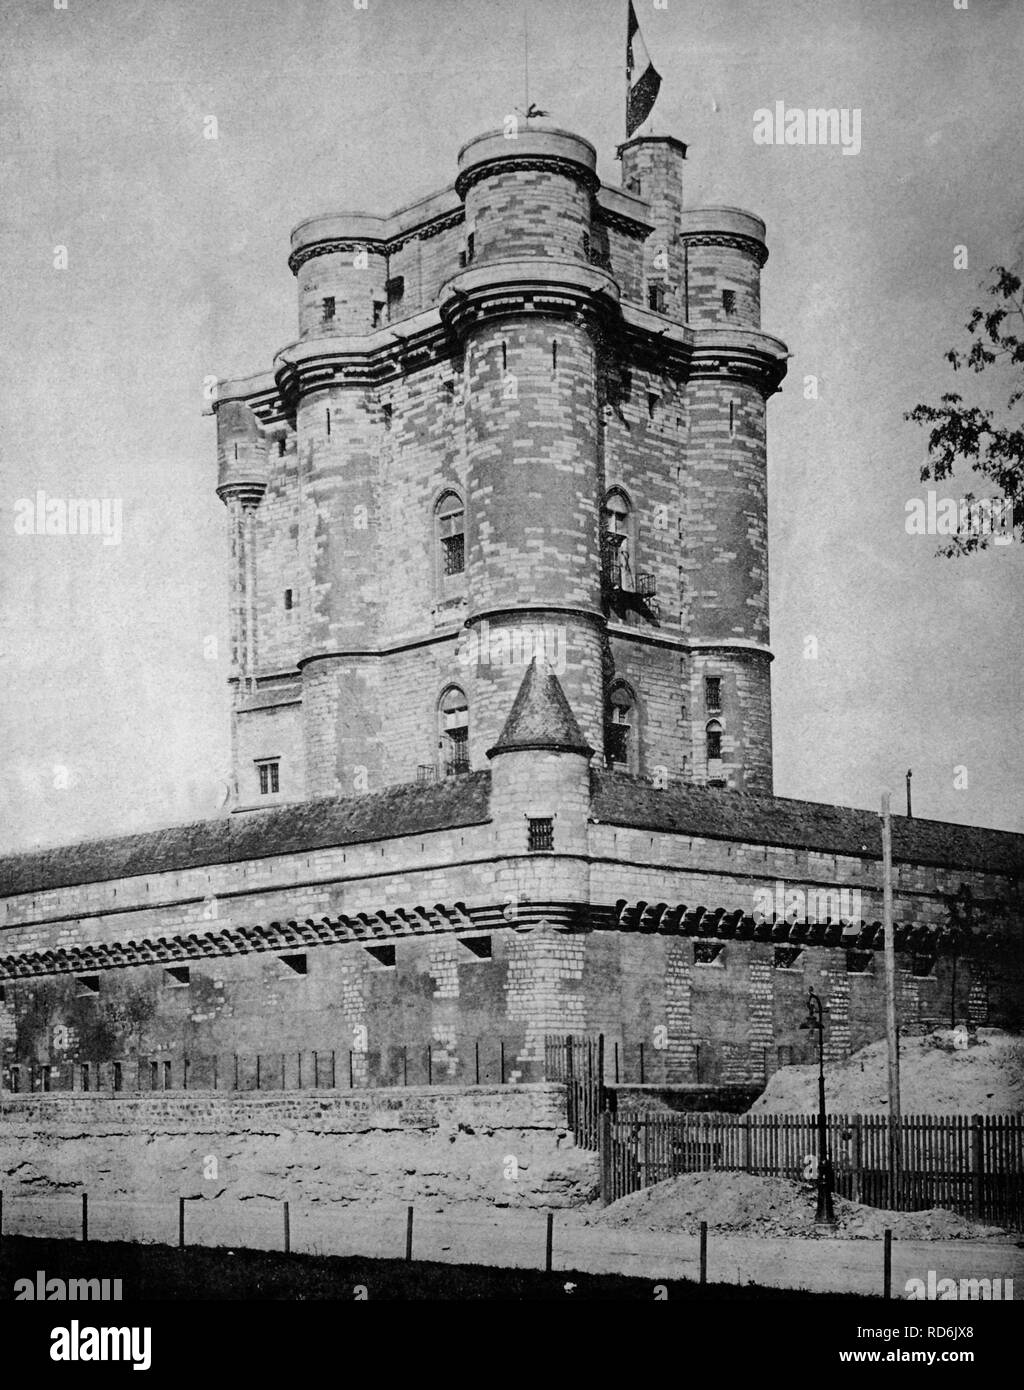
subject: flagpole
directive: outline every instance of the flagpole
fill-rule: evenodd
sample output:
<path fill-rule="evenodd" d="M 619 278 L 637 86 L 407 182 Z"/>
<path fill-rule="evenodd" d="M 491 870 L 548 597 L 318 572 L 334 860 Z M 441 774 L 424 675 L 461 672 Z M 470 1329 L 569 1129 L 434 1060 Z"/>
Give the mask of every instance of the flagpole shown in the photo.
<path fill-rule="evenodd" d="M 624 106 L 624 124 L 625 140 L 629 140 L 629 61 L 631 34 L 630 23 L 632 0 L 627 0 L 627 40 L 625 52 L 625 83 Z"/>
<path fill-rule="evenodd" d="M 529 71 L 528 48 L 528 0 L 524 7 L 524 76 L 525 98 L 525 111 L 528 113 L 530 109 L 529 92 Z M 527 114 L 527 122 L 529 118 Z"/>

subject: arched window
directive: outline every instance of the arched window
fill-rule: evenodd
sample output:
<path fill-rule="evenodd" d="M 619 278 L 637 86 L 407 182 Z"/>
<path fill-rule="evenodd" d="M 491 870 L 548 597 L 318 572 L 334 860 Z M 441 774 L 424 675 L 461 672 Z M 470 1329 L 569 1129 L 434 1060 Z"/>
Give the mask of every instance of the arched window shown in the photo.
<path fill-rule="evenodd" d="M 709 780 L 713 779 L 718 780 L 722 775 L 722 724 L 717 720 L 710 720 L 706 726 L 706 748 Z"/>
<path fill-rule="evenodd" d="M 636 771 L 637 751 L 636 722 L 636 701 L 631 689 L 620 681 L 614 685 L 610 693 L 606 716 L 605 733 L 606 760 L 609 767 L 632 771 Z"/>
<path fill-rule="evenodd" d="M 436 504 L 434 513 L 435 547 L 438 588 L 442 594 L 453 591 L 464 583 L 465 562 L 464 505 L 459 495 L 452 490 L 444 493 Z"/>
<path fill-rule="evenodd" d="M 439 701 L 438 712 L 438 725 L 441 772 L 443 776 L 458 775 L 469 771 L 469 734 L 468 701 L 462 689 L 453 685 L 446 690 Z"/>
<path fill-rule="evenodd" d="M 627 497 L 619 488 L 613 488 L 606 494 L 602 509 L 602 548 L 606 583 L 612 588 L 629 591 L 634 591 L 635 557 L 635 530 L 633 510 Z"/>

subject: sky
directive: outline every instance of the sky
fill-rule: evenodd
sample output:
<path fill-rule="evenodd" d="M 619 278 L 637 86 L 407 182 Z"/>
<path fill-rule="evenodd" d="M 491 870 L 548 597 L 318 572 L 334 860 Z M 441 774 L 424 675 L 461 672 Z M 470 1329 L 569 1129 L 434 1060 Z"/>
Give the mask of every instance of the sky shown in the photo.
<path fill-rule="evenodd" d="M 290 228 L 315 211 L 392 209 L 453 180 L 458 146 L 526 103 L 526 49 L 530 99 L 598 146 L 601 178 L 617 184 L 616 144 L 623 139 L 625 0 L 365 0 L 65 0 L 4 1 L 0 109 L 0 339 L 4 365 L 0 403 L 0 851 L 135 830 L 216 815 L 229 765 L 226 512 L 217 498 L 214 425 L 203 400 L 203 379 L 262 370 L 297 333 L 295 283 L 286 265 Z M 769 526 L 776 794 L 877 809 L 883 789 L 903 811 L 905 769 L 912 768 L 915 815 L 1024 830 L 1023 549 L 1019 541 L 961 561 L 935 558 L 941 537 L 906 534 L 907 501 L 924 495 L 925 434 L 903 412 L 954 388 L 981 404 L 1005 406 L 1009 380 L 954 376 L 946 361 L 993 265 L 1022 263 L 1024 210 L 1019 101 L 1024 12 L 1016 0 L 810 0 L 635 0 L 641 29 L 662 81 L 652 129 L 688 142 L 687 204 L 745 206 L 766 220 L 770 257 L 763 273 L 763 327 L 789 344 L 789 378 L 768 406 Z M 17 503 L 38 493 L 121 502 L 121 540 L 16 533 Z M 785 107 L 860 110 L 861 150 L 755 143 L 755 113 Z M 955 499 L 972 485 L 969 472 L 935 489 Z"/>

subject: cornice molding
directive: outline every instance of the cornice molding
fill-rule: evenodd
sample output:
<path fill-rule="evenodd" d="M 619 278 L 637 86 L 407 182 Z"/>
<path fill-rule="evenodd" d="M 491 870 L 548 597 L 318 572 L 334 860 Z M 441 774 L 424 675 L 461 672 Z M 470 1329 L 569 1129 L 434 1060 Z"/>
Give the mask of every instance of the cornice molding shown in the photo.
<path fill-rule="evenodd" d="M 447 906 L 380 909 L 375 913 L 277 921 L 255 926 L 223 926 L 206 932 L 30 951 L 0 956 L 0 979 L 9 980 L 74 973 L 91 973 L 147 965 L 192 963 L 205 959 L 269 952 L 291 952 L 320 946 L 352 944 L 370 945 L 404 938 L 445 935 L 510 928 L 525 933 L 544 924 L 560 932 L 619 931 L 737 941 L 879 951 L 884 947 L 884 932 L 881 922 L 819 923 L 753 917 L 744 911 L 622 901 L 614 905 L 560 901 L 530 902 L 520 898 L 513 922 L 506 915 L 508 906 L 495 904 L 468 908 L 460 902 Z M 896 949 L 938 954 L 944 950 L 944 930 L 926 923 L 896 923 Z"/>
<path fill-rule="evenodd" d="M 599 203 L 595 205 L 593 219 L 595 223 L 609 227 L 633 239 L 641 241 L 646 240 L 654 230 L 653 225 L 628 217 L 624 214 L 602 207 Z"/>
<path fill-rule="evenodd" d="M 537 154 L 528 155 L 507 155 L 482 161 L 461 172 L 456 178 L 455 189 L 460 197 L 465 198 L 467 191 L 480 182 L 507 172 L 549 172 L 570 179 L 584 187 L 592 194 L 596 194 L 601 185 L 596 173 L 582 164 L 558 155 Z"/>
<path fill-rule="evenodd" d="M 464 222 L 464 211 L 460 209 L 432 220 L 421 226 L 387 239 L 377 239 L 368 237 L 326 238 L 305 244 L 291 253 L 288 260 L 289 269 L 296 275 L 303 264 L 316 257 L 335 253 L 354 254 L 363 250 L 370 254 L 386 257 L 391 257 L 412 241 L 431 239 Z"/>
<path fill-rule="evenodd" d="M 699 246 L 722 247 L 739 250 L 753 257 L 760 268 L 766 263 L 769 253 L 764 243 L 754 238 L 735 233 L 708 231 L 684 232 L 679 233 L 679 240 L 686 246 Z"/>

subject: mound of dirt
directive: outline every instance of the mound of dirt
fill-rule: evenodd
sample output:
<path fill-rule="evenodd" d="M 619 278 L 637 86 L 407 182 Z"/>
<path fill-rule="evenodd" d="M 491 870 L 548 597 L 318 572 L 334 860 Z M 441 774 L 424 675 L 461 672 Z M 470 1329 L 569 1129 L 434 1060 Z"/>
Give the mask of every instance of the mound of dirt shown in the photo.
<path fill-rule="evenodd" d="M 1005 1235 L 1000 1229 L 973 1223 L 951 1212 L 939 1209 L 916 1212 L 896 1212 L 865 1206 L 837 1197 L 833 1200 L 837 1224 L 835 1232 L 824 1232 L 815 1225 L 815 1188 L 783 1178 L 757 1176 L 742 1172 L 706 1172 L 681 1175 L 625 1197 L 590 1217 L 591 1224 L 648 1231 L 697 1234 L 701 1220 L 708 1223 L 709 1230 L 772 1236 L 812 1236 L 836 1234 L 846 1238 L 880 1238 L 886 1228 L 891 1230 L 895 1238 L 921 1240 L 971 1239 Z"/>
<path fill-rule="evenodd" d="M 900 1073 L 901 1107 L 903 1114 L 1003 1114 L 1024 1110 L 1024 1039 L 987 1028 L 971 1038 L 968 1048 L 957 1048 L 952 1030 L 939 1030 L 925 1036 L 905 1037 L 900 1039 Z M 842 1114 L 887 1112 L 887 1050 L 884 1038 L 857 1051 L 845 1063 L 826 1063 L 826 1103 L 830 1112 Z M 815 1112 L 818 1105 L 817 1066 L 786 1066 L 773 1075 L 761 1097 L 751 1106 L 751 1113 L 785 1114 Z"/>

